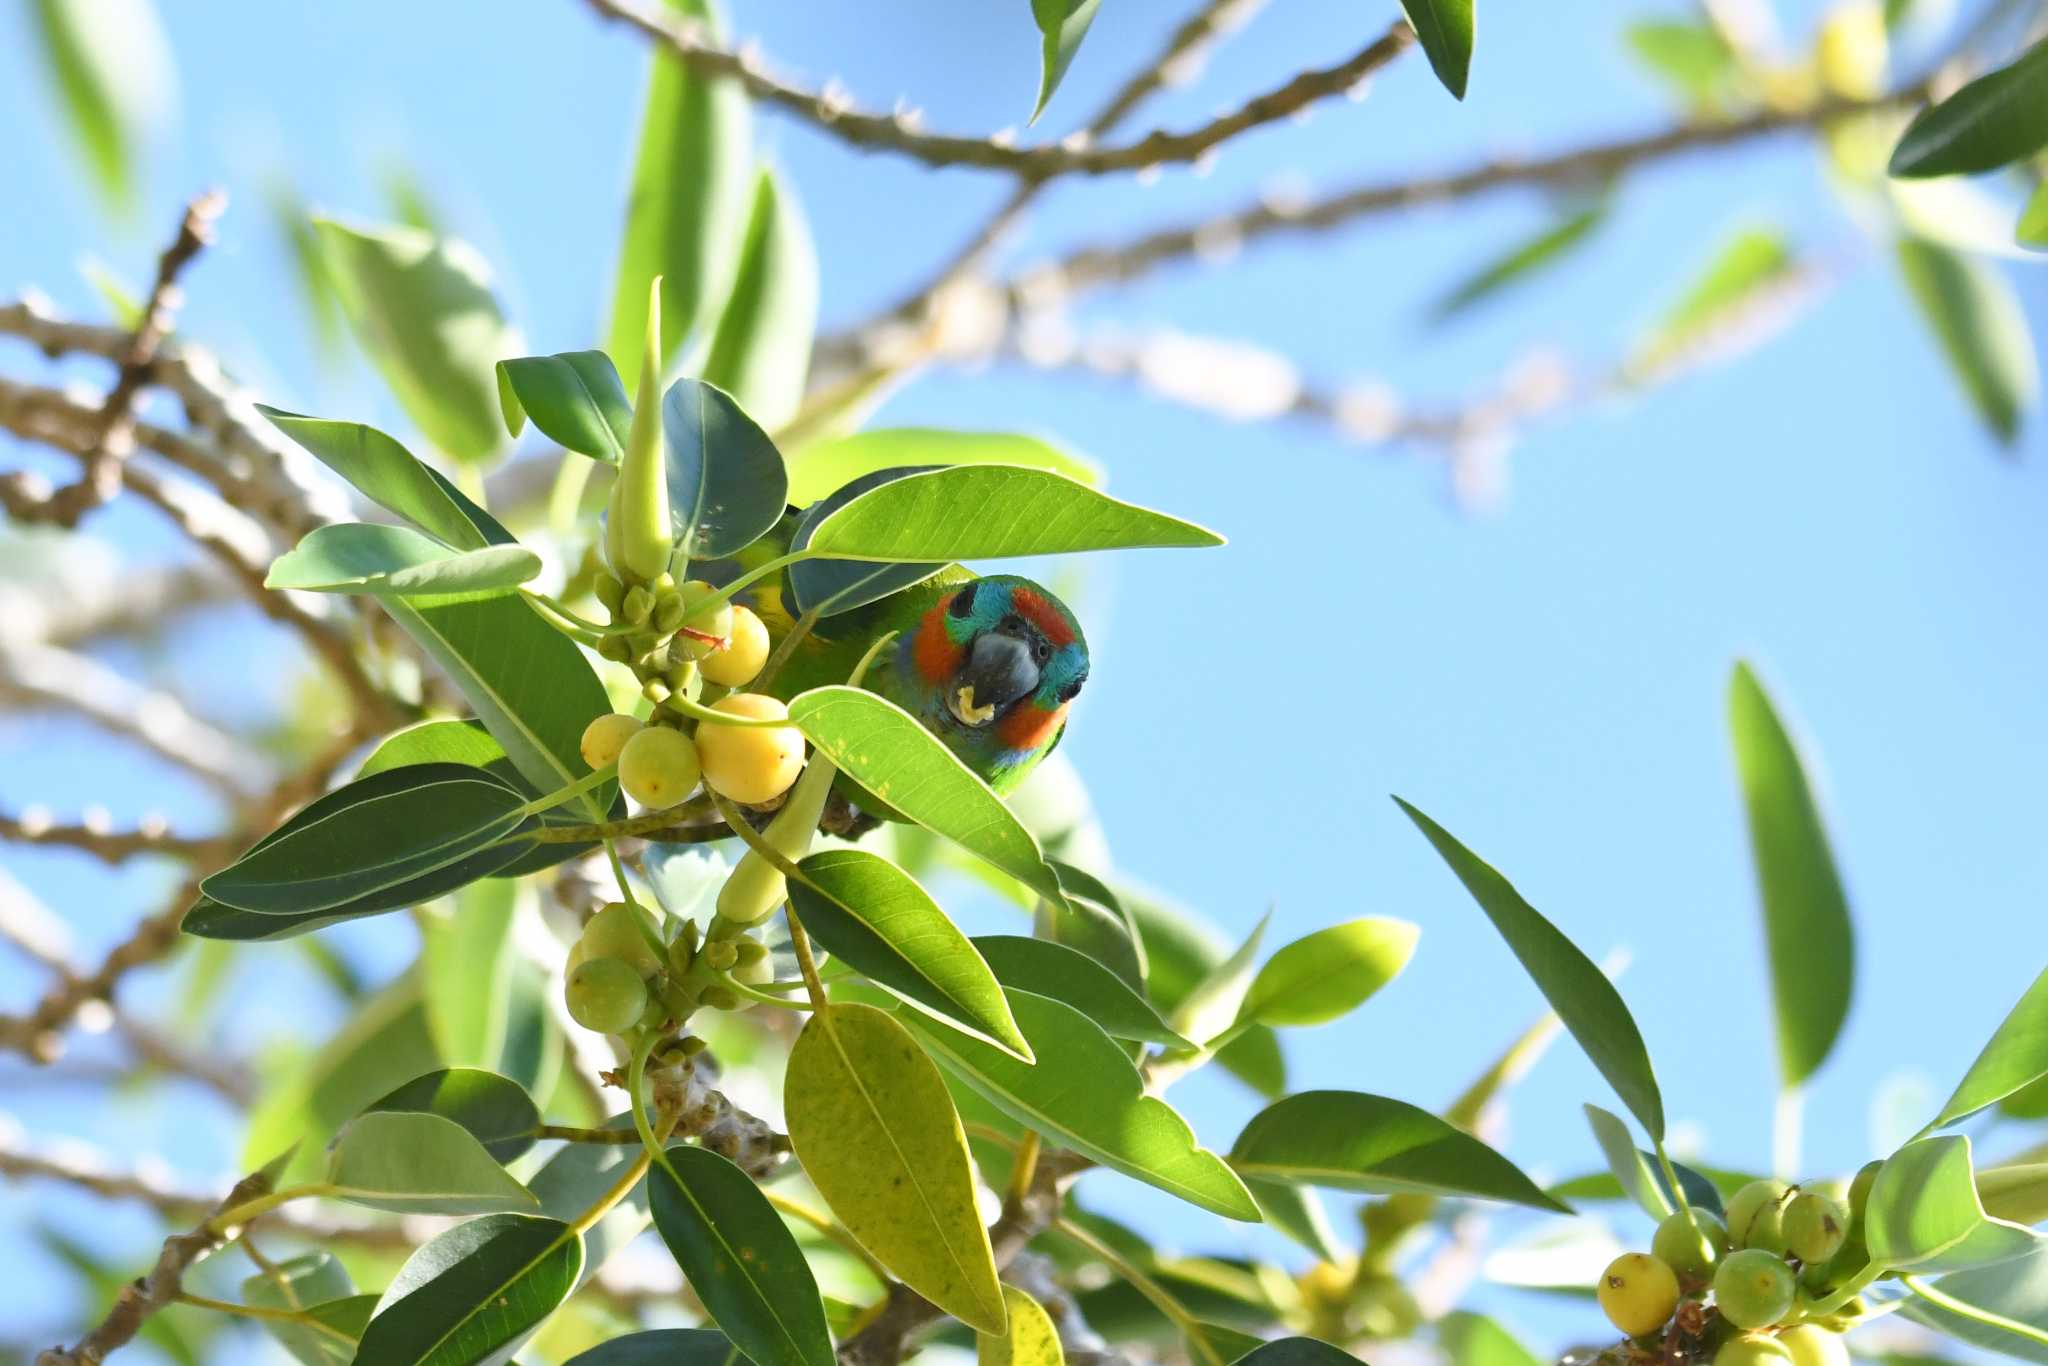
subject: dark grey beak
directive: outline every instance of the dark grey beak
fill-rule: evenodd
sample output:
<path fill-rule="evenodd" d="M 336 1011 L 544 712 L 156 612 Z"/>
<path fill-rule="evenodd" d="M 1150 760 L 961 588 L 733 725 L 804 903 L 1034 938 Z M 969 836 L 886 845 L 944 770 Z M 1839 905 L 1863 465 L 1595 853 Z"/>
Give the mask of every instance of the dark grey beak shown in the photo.
<path fill-rule="evenodd" d="M 986 631 L 973 642 L 967 662 L 954 680 L 947 707 L 958 720 L 969 726 L 983 726 L 1016 701 L 1033 693 L 1039 685 L 1040 672 L 1028 643 L 1015 636 L 998 631 Z"/>

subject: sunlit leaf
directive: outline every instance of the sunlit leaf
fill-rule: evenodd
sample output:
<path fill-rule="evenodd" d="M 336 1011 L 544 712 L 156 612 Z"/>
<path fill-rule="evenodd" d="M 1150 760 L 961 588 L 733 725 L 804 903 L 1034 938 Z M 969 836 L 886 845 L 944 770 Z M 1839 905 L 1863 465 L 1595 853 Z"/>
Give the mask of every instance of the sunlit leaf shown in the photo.
<path fill-rule="evenodd" d="M 151 0 L 35 0 L 31 8 L 42 60 L 96 189 L 115 209 L 132 210 L 137 198 L 135 166 L 138 144 L 166 121 L 173 99 L 175 80 L 170 49 Z"/>
<path fill-rule="evenodd" d="M 264 586 L 274 589 L 390 594 L 408 596 L 505 593 L 536 577 L 543 567 L 539 555 L 521 546 L 493 546 L 467 551 L 454 551 L 409 528 L 363 523 L 339 523 L 316 528 L 272 564 Z"/>
<path fill-rule="evenodd" d="M 499 400 L 507 427 L 516 437 L 529 417 L 540 432 L 564 448 L 615 465 L 621 460 L 631 420 L 631 404 L 610 358 L 600 351 L 579 351 L 546 356 L 508 358 L 498 363 Z"/>
<path fill-rule="evenodd" d="M 1402 0 L 1402 7 L 1417 34 L 1419 42 L 1434 72 L 1445 88 L 1459 100 L 1465 97 L 1474 40 L 1475 17 L 1473 0 Z"/>
<path fill-rule="evenodd" d="M 1911 294 L 1977 414 L 2000 442 L 2009 446 L 2016 440 L 2022 414 L 2034 404 L 2038 386 L 2037 361 L 2025 316 L 2008 281 L 1991 266 L 1920 238 L 1904 237 L 1898 245 L 1900 267 Z"/>
<path fill-rule="evenodd" d="M 1742 79 L 1742 67 L 1735 53 L 1719 30 L 1709 23 L 1686 20 L 1648 20 L 1630 24 L 1623 35 L 1632 54 L 1696 110 L 1709 111 L 1722 108 Z"/>
<path fill-rule="evenodd" d="M 1325 928 L 1280 948 L 1259 968 L 1238 1010 L 1237 1019 L 1275 1026 L 1299 1027 L 1327 1023 L 1353 1011 L 1401 972 L 1412 954 L 1420 931 L 1413 923 L 1384 917 L 1368 917 Z"/>
<path fill-rule="evenodd" d="M 1941 1276 L 1931 1283 L 1939 1294 L 1964 1306 L 1967 1312 L 1958 1312 L 1915 1295 L 1907 1299 L 1900 1314 L 1962 1343 L 2000 1355 L 2048 1364 L 2048 1344 L 2040 1340 L 2048 1331 L 2048 1247 L 2011 1261 Z M 1944 1362 L 1887 1362 L 1885 1366 L 1945 1366 Z"/>
<path fill-rule="evenodd" d="M 2027 156 L 2048 143 L 2048 43 L 2039 43 L 2013 63 L 1971 81 L 1940 102 L 1921 112 L 1907 128 L 1891 155 L 1889 174 L 1901 177 L 1926 177 L 1991 171 Z"/>
<path fill-rule="evenodd" d="M 944 569 L 942 564 L 931 562 L 873 562 L 815 558 L 790 565 L 786 572 L 787 588 L 785 599 L 792 614 L 816 611 L 821 618 L 847 612 L 929 579 Z M 789 540 L 791 552 L 808 549 L 816 529 L 839 508 L 873 488 L 935 467 L 911 467 L 876 471 L 858 477 L 805 510 Z"/>
<path fill-rule="evenodd" d="M 473 1136 L 454 1121 L 426 1111 L 370 1111 L 344 1126 L 331 1153 L 325 1185 L 333 1197 L 373 1208 L 405 1213 L 465 1214 L 536 1209 L 539 1202 L 495 1160 Z"/>
<path fill-rule="evenodd" d="M 446 910 L 423 908 L 421 919 L 422 942 L 420 960 L 427 984 L 425 993 L 431 1026 L 443 1055 L 456 1064 L 481 1068 L 496 1068 L 506 1039 L 513 967 L 513 929 L 520 898 L 519 883 L 502 878 L 472 884 L 461 891 Z"/>
<path fill-rule="evenodd" d="M 1885 1161 L 1872 1186 L 1863 1223 L 1865 1241 L 1873 1264 L 1927 1274 L 1971 1269 L 2024 1256 L 2036 1250 L 2041 1240 L 2025 1227 L 1986 1217 L 1976 1189 L 1969 1140 L 1959 1135 L 1945 1135 L 1911 1142 Z"/>
<path fill-rule="evenodd" d="M 791 458 L 790 502 L 800 508 L 814 503 L 864 476 L 888 469 L 974 465 L 1002 465 L 1049 470 L 1092 487 L 1101 487 L 1104 473 L 1098 465 L 1039 438 L 1015 433 L 971 431 L 936 428 L 881 428 L 806 445 Z"/>
<path fill-rule="evenodd" d="M 1996 1030 L 1927 1129 L 1940 1128 L 1980 1111 L 2048 1074 L 2048 971 L 2044 971 L 2030 986 Z"/>
<path fill-rule="evenodd" d="M 1100 961 L 1061 943 L 1020 936 L 979 936 L 972 941 L 999 982 L 1005 987 L 1053 998 L 1075 1008 L 1114 1038 L 1156 1043 L 1190 1051 L 1197 1046 L 1172 1030 L 1147 1001 Z"/>
<path fill-rule="evenodd" d="M 1041 71 L 1038 91 L 1031 117 L 1033 123 L 1041 115 L 1067 71 L 1094 19 L 1100 0 L 1031 0 L 1032 13 L 1041 34 Z"/>
<path fill-rule="evenodd" d="M 1653 1219 L 1660 1220 L 1674 1212 L 1674 1204 L 1659 1180 L 1653 1163 L 1644 1157 L 1623 1120 L 1600 1107 L 1586 1104 L 1583 1108 L 1611 1172 L 1624 1193 Z"/>
<path fill-rule="evenodd" d="M 1445 1316 L 1437 1325 L 1438 1339 L 1456 1366 L 1544 1366 L 1543 1361 L 1518 1341 L 1495 1320 L 1475 1313 L 1460 1311 Z"/>
<path fill-rule="evenodd" d="M 2016 226 L 2015 237 L 2019 245 L 2037 250 L 2048 249 L 2048 182 L 2043 182 L 2032 194 Z"/>
<path fill-rule="evenodd" d="M 505 1361 L 574 1289 L 583 1258 L 582 1245 L 573 1227 L 554 1219 L 497 1213 L 463 1223 L 444 1232 L 414 1252 L 387 1288 L 362 1338 L 358 1360 L 385 1366 L 494 1366 Z"/>
<path fill-rule="evenodd" d="M 506 1164 L 532 1148 L 541 1114 L 527 1091 L 510 1078 L 475 1067 L 453 1067 L 428 1072 L 400 1086 L 366 1107 L 367 1112 L 416 1112 L 434 1115 L 458 1125 L 479 1143 L 495 1162 Z M 431 1020 L 434 1003 L 430 994 L 426 999 Z"/>
<path fill-rule="evenodd" d="M 1008 1316 L 1008 1330 L 1002 1335 L 980 1334 L 977 1341 L 978 1366 L 1062 1366 L 1064 1358 L 1059 1335 L 1051 1318 L 1038 1302 L 1015 1286 L 1004 1285 L 1003 1294 Z"/>
<path fill-rule="evenodd" d="M 454 548 L 466 550 L 513 542 L 509 534 L 391 436 L 363 424 L 316 418 L 258 405 L 258 410 L 277 427 L 353 485 L 364 496 Z"/>
<path fill-rule="evenodd" d="M 1568 258 L 1573 251 L 1588 241 L 1605 218 L 1606 206 L 1603 200 L 1565 214 L 1551 225 L 1469 275 L 1432 308 L 1432 320 L 1443 322 Z"/>
<path fill-rule="evenodd" d="M 268 1317 L 259 1321 L 295 1360 L 307 1366 L 351 1366 L 360 1335 L 377 1302 L 377 1295 L 358 1295 L 346 1269 L 328 1253 L 316 1252 L 278 1262 L 275 1277 L 259 1271 L 242 1282 L 242 1301 L 255 1307 L 297 1311 L 314 1322 L 306 1323 Z"/>
<path fill-rule="evenodd" d="M 1738 331 L 1796 275 L 1799 265 L 1786 239 L 1773 228 L 1757 227 L 1741 230 L 1725 242 L 1704 271 L 1635 348 L 1625 369 L 1637 378 L 1651 376 L 1712 349 L 1726 335 Z"/>

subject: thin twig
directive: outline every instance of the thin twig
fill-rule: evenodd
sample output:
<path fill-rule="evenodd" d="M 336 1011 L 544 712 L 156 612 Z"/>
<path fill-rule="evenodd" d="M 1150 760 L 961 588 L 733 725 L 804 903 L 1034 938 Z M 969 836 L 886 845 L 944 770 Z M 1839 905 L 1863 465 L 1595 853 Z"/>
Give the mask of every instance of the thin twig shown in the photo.
<path fill-rule="evenodd" d="M 217 837 L 182 836 L 170 832 L 162 817 L 147 817 L 136 829 L 113 830 L 105 820 L 90 814 L 79 824 L 57 824 L 44 813 L 32 809 L 17 817 L 0 812 L 0 842 L 12 842 L 78 849 L 112 865 L 140 855 L 157 855 L 177 859 L 200 859 L 219 855 L 224 843 Z"/>

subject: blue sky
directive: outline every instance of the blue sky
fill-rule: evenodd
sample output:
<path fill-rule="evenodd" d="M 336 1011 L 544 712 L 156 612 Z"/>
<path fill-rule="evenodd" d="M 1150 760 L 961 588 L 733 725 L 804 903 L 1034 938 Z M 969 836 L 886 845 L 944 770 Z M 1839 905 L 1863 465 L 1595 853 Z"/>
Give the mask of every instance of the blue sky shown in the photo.
<path fill-rule="evenodd" d="M 1735 225 L 1772 222 L 1845 272 L 1788 331 L 1754 353 L 1648 394 L 1569 412 L 1514 448 L 1504 504 L 1481 516 L 1453 504 L 1440 463 L 1422 453 L 1355 448 L 1313 425 L 1231 425 L 1110 382 L 995 369 L 930 375 L 891 400 L 881 421 L 1037 431 L 1102 460 L 1118 493 L 1216 526 L 1231 545 L 1208 553 L 1135 552 L 1102 562 L 1085 603 L 1096 668 L 1069 738 L 1123 869 L 1240 933 L 1270 907 L 1279 940 L 1358 914 L 1401 915 L 1424 928 L 1409 972 L 1349 1021 L 1290 1041 L 1297 1082 L 1442 1102 L 1539 1010 L 1539 998 L 1452 878 L 1386 798 L 1400 792 L 1489 858 L 1590 953 L 1633 952 L 1623 983 L 1659 1067 L 1670 1112 L 1732 1167 L 1767 1161 L 1773 1068 L 1759 926 L 1723 718 L 1730 662 L 1753 658 L 1813 745 L 1861 937 L 1850 1032 L 1808 1097 L 1808 1167 L 1843 1172 L 1870 1156 L 1870 1097 L 1901 1072 L 1945 1090 L 2042 964 L 2048 636 L 2042 625 L 2048 491 L 2036 429 L 2005 460 L 1976 426 L 1875 243 L 1830 195 L 1810 143 L 1787 138 L 1666 163 L 1630 180 L 1597 243 L 1538 284 L 1450 329 L 1425 327 L 1427 305 L 1474 264 L 1545 221 L 1544 202 L 1526 191 L 1253 248 L 1225 268 L 1182 263 L 1085 307 L 1090 320 L 1239 337 L 1285 353 L 1321 381 L 1375 375 L 1418 403 L 1457 401 L 1539 343 L 1591 367 L 1618 355 Z M 592 345 L 608 294 L 643 53 L 576 3 L 228 7 L 166 0 L 182 98 L 147 159 L 147 207 L 135 226 L 109 227 L 76 174 L 13 12 L 0 21 L 0 113 L 15 204 L 0 256 L 0 291 L 36 285 L 81 315 L 96 307 L 76 264 L 88 252 L 138 281 L 187 193 L 220 182 L 235 196 L 217 246 L 191 275 L 184 325 L 284 407 L 404 426 L 370 376 L 318 364 L 259 198 L 281 168 L 323 209 L 375 218 L 387 167 L 410 166 L 497 269 L 509 311 L 539 352 Z M 1611 5 L 1484 5 L 1469 100 L 1454 104 L 1410 55 L 1369 93 L 1235 143 L 1208 173 L 1062 185 L 1045 198 L 1013 262 L 1231 204 L 1283 174 L 1319 188 L 1659 126 L 1669 115 L 1624 55 Z M 752 4 L 736 26 L 810 83 L 836 75 L 870 107 L 910 95 L 936 130 L 987 131 L 1020 121 L 1036 80 L 1028 6 L 896 0 L 881 6 Z M 760 141 L 800 188 L 821 248 L 826 322 L 846 323 L 899 293 L 1004 195 L 1000 178 L 861 154 L 772 115 Z M 0 801 L 208 817 L 204 796 L 68 723 L 0 722 Z M 1277 0 L 1215 62 L 1201 85 L 1152 102 L 1132 126 L 1185 126 L 1307 64 L 1329 63 L 1384 27 L 1392 7 Z M 7 1064 L 0 1105 L 45 1137 L 76 1135 L 124 1152 L 175 1126 L 172 1157 L 193 1180 L 227 1175 L 239 1135 L 189 1095 L 94 1112 Z M 1517 1095 L 1506 1150 L 1528 1169 L 1563 1176 L 1597 1161 L 1578 1105 L 1610 1100 L 1588 1065 L 1561 1044 Z M 0 863 L 67 915 L 87 955 L 114 939 L 163 882 L 159 872 L 5 849 Z M 1061 133 L 1179 20 L 1178 6 L 1109 2 L 1046 121 Z M 262 707 L 267 639 L 216 627 L 179 659 L 226 721 Z M 132 1261 L 148 1247 L 147 1224 L 43 1191 L 0 1189 L 0 1227 L 46 1217 Z M 0 1235 L 0 1322 L 45 1333 L 76 1317 L 44 1261 Z M 1198 1079 L 1176 1093 L 1209 1142 L 1226 1145 L 1251 1103 L 1227 1084 Z M 1229 1231 L 1104 1181 L 1103 1199 L 1164 1220 L 1168 1242 L 1230 1247 Z M 1512 1298 L 1497 1302 L 1538 1339 L 1568 1340 L 1579 1319 Z M 408 933 L 395 922 L 345 940 L 371 962 L 389 962 Z M 140 560 L 166 544 L 144 515 L 107 517 Z M 25 1001 L 37 977 L 2 959 L 0 1002 Z M 2038 327 L 2048 315 L 2040 274 L 2010 266 Z M 1784 4 L 1783 26 L 1803 43 L 1816 10 Z M 264 1030 L 296 1027 L 287 1003 L 251 1014 Z M 39 374 L 38 359 L 8 347 L 9 376 Z"/>

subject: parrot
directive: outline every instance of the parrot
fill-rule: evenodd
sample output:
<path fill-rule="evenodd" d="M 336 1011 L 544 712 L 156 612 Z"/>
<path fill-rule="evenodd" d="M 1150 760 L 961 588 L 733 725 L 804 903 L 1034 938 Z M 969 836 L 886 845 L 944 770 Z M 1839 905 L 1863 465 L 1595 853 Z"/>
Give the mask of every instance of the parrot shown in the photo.
<path fill-rule="evenodd" d="M 764 689 L 784 702 L 813 687 L 844 683 L 875 641 L 891 631 L 896 636 L 871 665 L 861 684 L 909 712 L 998 794 L 1010 793 L 1062 739 L 1070 705 L 1088 680 L 1090 661 L 1087 643 L 1075 615 L 1056 595 L 1031 579 L 1009 574 L 983 576 L 950 564 L 926 579 L 867 605 L 820 619 Z M 778 647 L 794 625 L 782 575 L 774 574 L 751 583 L 732 599 L 759 615 Z M 793 510 L 782 526 L 732 561 L 692 564 L 691 572 L 721 585 L 781 551 L 797 514 Z M 887 817 L 887 808 L 857 790 L 848 794 L 863 811 Z"/>

